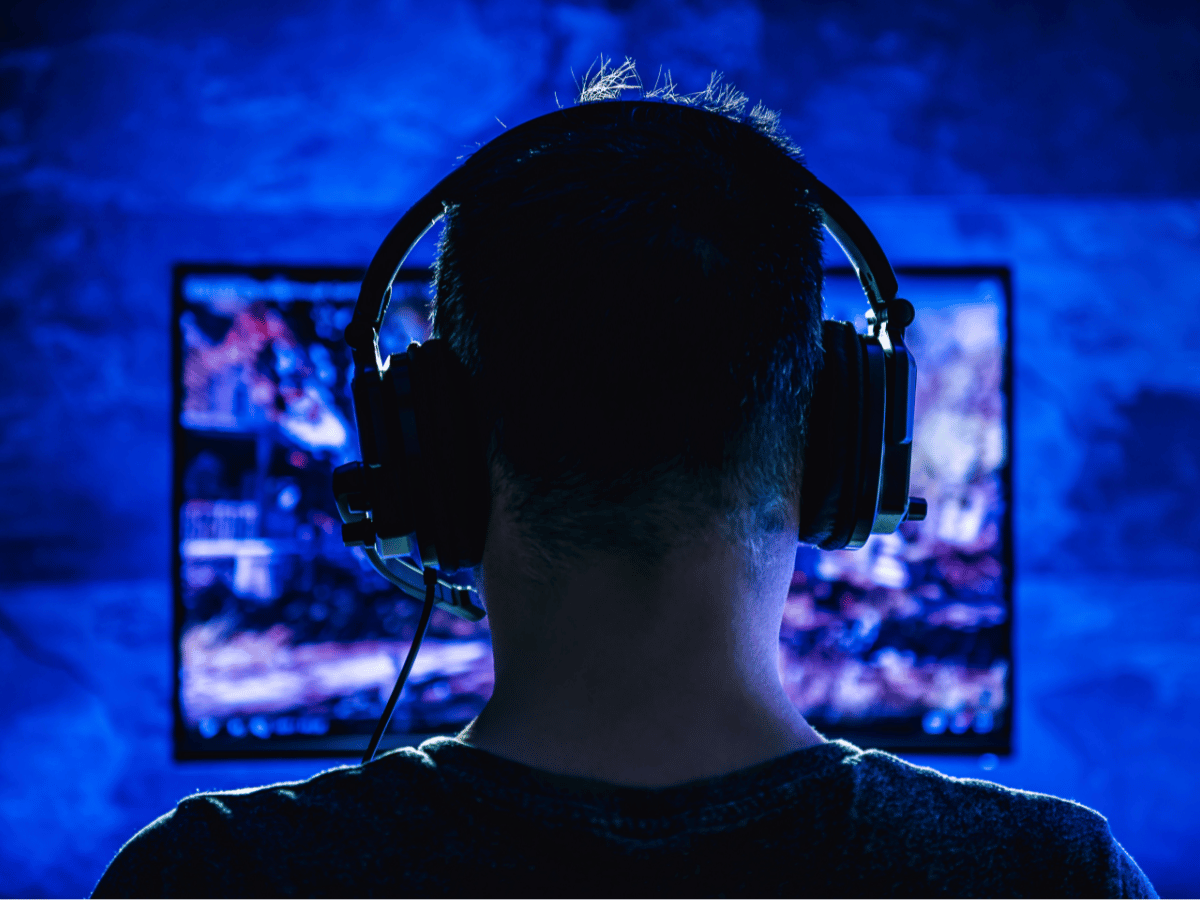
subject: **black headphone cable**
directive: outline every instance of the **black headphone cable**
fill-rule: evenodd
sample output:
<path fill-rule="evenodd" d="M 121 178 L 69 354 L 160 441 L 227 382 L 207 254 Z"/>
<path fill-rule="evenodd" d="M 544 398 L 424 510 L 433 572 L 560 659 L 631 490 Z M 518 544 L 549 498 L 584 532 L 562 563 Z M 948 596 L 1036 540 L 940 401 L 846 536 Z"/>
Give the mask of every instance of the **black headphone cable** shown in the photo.
<path fill-rule="evenodd" d="M 426 594 L 420 619 L 408 653 L 393 690 L 379 721 L 362 760 L 362 764 L 369 763 L 374 757 L 381 740 L 389 725 L 397 703 L 414 663 L 428 625 L 434 605 L 436 588 L 438 583 L 438 569 L 427 566 L 423 571 Z"/>

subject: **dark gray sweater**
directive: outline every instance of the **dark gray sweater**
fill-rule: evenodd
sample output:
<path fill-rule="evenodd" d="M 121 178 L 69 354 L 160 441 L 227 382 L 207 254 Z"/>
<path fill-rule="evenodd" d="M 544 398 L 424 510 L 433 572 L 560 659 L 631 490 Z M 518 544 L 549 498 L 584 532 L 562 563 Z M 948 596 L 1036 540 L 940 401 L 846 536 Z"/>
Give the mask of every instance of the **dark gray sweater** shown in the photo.
<path fill-rule="evenodd" d="M 789 896 L 1156 897 L 1152 885 L 1111 834 L 1103 816 L 1072 802 L 974 780 L 957 779 L 837 740 L 727 775 L 662 789 L 627 788 L 543 773 L 442 737 L 413 748 L 387 754 L 368 765 L 330 770 L 304 782 L 189 797 L 126 843 L 98 884 L 95 897 L 142 896 Z"/>

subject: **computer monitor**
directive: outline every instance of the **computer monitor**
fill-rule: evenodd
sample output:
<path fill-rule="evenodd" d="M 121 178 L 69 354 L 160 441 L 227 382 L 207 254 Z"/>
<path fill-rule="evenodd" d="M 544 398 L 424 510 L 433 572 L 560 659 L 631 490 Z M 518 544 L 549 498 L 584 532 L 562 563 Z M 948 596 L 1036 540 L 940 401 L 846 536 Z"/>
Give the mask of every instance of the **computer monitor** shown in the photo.
<path fill-rule="evenodd" d="M 178 759 L 360 755 L 393 686 L 415 630 L 420 608 L 373 572 L 360 550 L 344 548 L 330 484 L 332 468 L 359 456 L 350 389 L 351 356 L 341 337 L 357 296 L 361 269 L 284 266 L 182 265 L 175 267 L 174 292 L 175 754 Z M 912 492 L 930 500 L 927 521 L 903 525 L 898 535 L 873 537 L 860 551 L 827 553 L 801 547 L 781 629 L 779 666 L 789 696 L 820 731 L 870 747 L 927 752 L 1009 752 L 1012 714 L 1009 329 L 1009 276 L 1002 268 L 899 269 L 900 283 L 918 311 L 908 339 L 920 370 Z M 470 623 L 437 609 L 382 748 L 412 743 L 425 735 L 454 732 L 478 713 L 490 695 L 493 677 L 488 621 Z M 384 353 L 401 352 L 410 341 L 428 337 L 429 271 L 402 270 L 380 341 Z M 851 272 L 834 268 L 827 278 L 827 315 L 864 323 L 865 300 Z"/>

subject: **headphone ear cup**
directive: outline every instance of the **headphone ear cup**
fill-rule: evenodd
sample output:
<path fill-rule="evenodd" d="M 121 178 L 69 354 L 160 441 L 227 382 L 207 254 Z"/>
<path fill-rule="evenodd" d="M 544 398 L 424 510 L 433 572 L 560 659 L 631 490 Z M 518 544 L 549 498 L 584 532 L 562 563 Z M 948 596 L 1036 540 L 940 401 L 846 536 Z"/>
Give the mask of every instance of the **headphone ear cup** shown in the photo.
<path fill-rule="evenodd" d="M 866 408 L 863 379 L 865 366 L 863 339 L 851 323 L 827 320 L 822 323 L 823 362 L 809 408 L 802 475 L 799 541 L 828 550 L 844 548 L 851 540 L 856 526 L 859 489 L 862 474 Z"/>
<path fill-rule="evenodd" d="M 421 473 L 428 497 L 427 514 L 417 525 L 417 538 L 423 552 L 432 546 L 438 567 L 447 572 L 478 565 L 482 559 L 491 504 L 490 478 L 487 467 L 485 442 L 467 370 L 443 339 L 436 338 L 409 347 L 408 353 L 414 409 L 421 451 Z"/>

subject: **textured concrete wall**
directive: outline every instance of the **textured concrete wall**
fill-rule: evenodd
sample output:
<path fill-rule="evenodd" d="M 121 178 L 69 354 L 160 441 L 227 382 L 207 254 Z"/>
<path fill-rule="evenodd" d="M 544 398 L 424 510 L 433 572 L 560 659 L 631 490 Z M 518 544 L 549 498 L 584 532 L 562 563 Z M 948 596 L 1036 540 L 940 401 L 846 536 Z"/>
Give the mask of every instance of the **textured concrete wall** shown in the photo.
<path fill-rule="evenodd" d="M 960 3 L 537 3 L 448 1 L 437 3 L 180 4 L 31 2 L 6 6 L 0 73 L 0 684 L 0 894 L 85 893 L 123 839 L 189 791 L 308 775 L 318 763 L 173 765 L 169 759 L 169 268 L 177 259 L 363 264 L 396 215 L 467 148 L 571 95 L 572 79 L 602 53 L 635 56 L 649 78 L 663 64 L 685 87 L 700 87 L 714 68 L 778 109 L 819 175 L 854 201 L 897 263 L 1006 263 L 1014 268 L 1016 297 L 1017 755 L 987 777 L 1075 798 L 1100 810 L 1165 894 L 1198 894 L 1197 781 L 1191 761 L 1200 740 L 1200 358 L 1195 350 L 1200 244 L 1200 29 L 1193 8 L 1182 4 Z M 953 774 L 982 774 L 973 761 L 935 760 Z"/>

